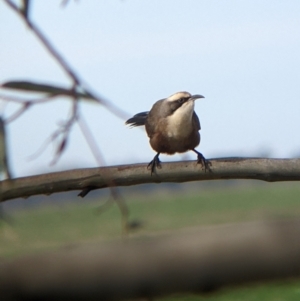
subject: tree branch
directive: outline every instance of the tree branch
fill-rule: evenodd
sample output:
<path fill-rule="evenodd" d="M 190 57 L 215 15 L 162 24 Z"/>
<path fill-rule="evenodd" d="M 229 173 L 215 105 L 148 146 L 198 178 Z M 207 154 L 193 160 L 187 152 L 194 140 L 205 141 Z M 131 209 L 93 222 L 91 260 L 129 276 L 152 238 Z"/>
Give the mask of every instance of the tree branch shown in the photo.
<path fill-rule="evenodd" d="M 44 46 L 49 52 L 54 59 L 58 62 L 65 72 L 66 72 L 76 85 L 80 85 L 80 81 L 76 74 L 66 62 L 62 56 L 59 53 L 52 45 L 38 27 L 34 25 L 18 6 L 11 1 L 9 0 L 5 0 L 5 2 L 9 5 L 11 9 L 17 13 L 23 20 L 29 28 L 33 31 L 36 36 Z"/>
<path fill-rule="evenodd" d="M 102 104 L 108 110 L 116 116 L 125 120 L 129 115 L 118 107 L 113 104 L 109 101 L 99 96 L 93 91 L 89 88 L 87 86 L 79 77 L 59 52 L 52 44 L 43 32 L 29 19 L 27 14 L 25 14 L 23 9 L 18 7 L 15 3 L 10 0 L 3 0 L 14 12 L 18 14 L 28 27 L 34 34 L 41 43 L 45 48 L 61 67 L 71 80 L 75 88 L 78 88 L 95 100 Z M 70 89 L 71 94 L 72 96 L 72 89 Z M 74 101 L 76 100 L 74 96 Z"/>
<path fill-rule="evenodd" d="M 212 165 L 211 168 L 212 172 L 204 172 L 199 164 L 194 161 L 187 161 L 166 163 L 162 163 L 162 168 L 157 170 L 152 176 L 147 168 L 147 164 L 143 164 L 123 165 L 84 169 L 78 169 L 7 180 L 0 182 L 0 191 L 3 201 L 21 197 L 25 197 L 42 194 L 49 194 L 73 190 L 89 190 L 109 187 L 109 182 L 116 186 L 126 186 L 149 183 L 176 182 L 182 182 L 208 180 L 231 179 L 255 179 L 269 182 L 282 181 L 300 181 L 300 159 L 277 159 L 255 158 L 220 158 L 211 160 Z"/>
<path fill-rule="evenodd" d="M 300 276 L 300 219 L 291 221 L 255 222 L 201 228 L 191 231 L 184 231 L 174 234 L 155 237 L 89 245 L 74 246 L 42 254 L 36 254 L 2 262 L 0 267 L 0 296 L 1 300 L 104 300 L 117 300 L 160 296 L 175 293 L 184 293 L 188 292 L 199 293 L 215 290 L 223 286 L 229 286 L 261 281 L 287 278 Z"/>

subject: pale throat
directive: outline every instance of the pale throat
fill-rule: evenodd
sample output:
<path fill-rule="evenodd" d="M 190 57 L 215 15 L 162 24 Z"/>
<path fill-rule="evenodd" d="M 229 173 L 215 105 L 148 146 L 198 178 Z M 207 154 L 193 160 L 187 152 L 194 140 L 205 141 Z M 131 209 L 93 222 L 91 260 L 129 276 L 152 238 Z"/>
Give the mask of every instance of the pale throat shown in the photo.
<path fill-rule="evenodd" d="M 168 137 L 179 138 L 188 137 L 191 132 L 193 128 L 192 117 L 193 117 L 194 107 L 194 101 L 188 101 L 174 112 L 173 114 L 167 117 L 167 121 L 166 132 Z"/>

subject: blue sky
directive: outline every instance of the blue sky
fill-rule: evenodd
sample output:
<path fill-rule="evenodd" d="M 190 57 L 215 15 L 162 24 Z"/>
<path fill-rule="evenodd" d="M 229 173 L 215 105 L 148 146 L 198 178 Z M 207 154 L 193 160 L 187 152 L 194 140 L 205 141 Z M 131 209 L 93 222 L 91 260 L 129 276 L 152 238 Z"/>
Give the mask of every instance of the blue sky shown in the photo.
<path fill-rule="evenodd" d="M 198 148 L 207 158 L 221 156 L 255 156 L 260 153 L 267 153 L 274 157 L 290 157 L 300 153 L 300 31 L 300 2 L 296 0 L 278 1 L 274 0 L 234 1 L 191 0 L 183 1 L 154 1 L 70 1 L 64 9 L 60 5 L 61 1 L 34 1 L 30 15 L 69 63 L 92 89 L 127 112 L 129 117 L 138 112 L 149 110 L 155 101 L 182 90 L 195 94 L 202 94 L 206 98 L 196 101 L 196 111 L 201 121 L 201 142 Z M 17 120 L 8 126 L 10 159 L 14 176 L 20 176 L 74 167 L 91 167 L 97 165 L 77 126 L 73 130 L 66 151 L 56 166 L 49 166 L 54 149 L 51 145 L 38 159 L 29 162 L 28 157 L 37 151 L 45 140 L 55 129 L 58 123 L 68 116 L 70 104 L 67 100 L 62 99 L 55 102 L 34 107 Z M 61 85 L 69 85 L 70 81 L 61 69 L 21 21 L 4 3 L 0 0 L 0 67 L 0 82 L 16 79 L 24 79 Z M 89 103 L 81 103 L 81 110 L 108 164 L 125 164 L 151 161 L 155 153 L 149 145 L 147 136 L 143 130 L 127 128 L 122 120 L 114 116 L 101 106 Z M 161 156 L 161 161 L 188 159 L 195 159 L 195 154 Z M 16 107 L 12 105 L 5 105 L 0 102 L 0 113 L 7 117 Z"/>

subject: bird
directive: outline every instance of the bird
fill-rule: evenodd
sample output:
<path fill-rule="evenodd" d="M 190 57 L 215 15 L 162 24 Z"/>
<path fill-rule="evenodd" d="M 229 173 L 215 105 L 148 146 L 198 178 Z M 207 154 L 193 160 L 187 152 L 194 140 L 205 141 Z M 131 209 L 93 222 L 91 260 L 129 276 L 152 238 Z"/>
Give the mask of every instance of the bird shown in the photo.
<path fill-rule="evenodd" d="M 184 91 L 178 92 L 168 97 L 155 102 L 150 111 L 142 112 L 135 115 L 124 123 L 132 127 L 141 126 L 145 126 L 151 147 L 157 152 L 152 161 L 148 164 L 147 168 L 151 170 L 151 176 L 157 168 L 161 168 L 161 162 L 159 158 L 160 153 L 165 154 L 172 155 L 176 153 L 183 153 L 191 150 L 197 154 L 197 163 L 201 164 L 205 171 L 210 171 L 211 162 L 205 158 L 202 154 L 195 149 L 200 144 L 200 134 L 199 132 L 201 128 L 199 119 L 194 110 L 194 102 L 198 99 L 204 98 L 204 96 L 197 94 L 192 96 L 189 92 Z"/>

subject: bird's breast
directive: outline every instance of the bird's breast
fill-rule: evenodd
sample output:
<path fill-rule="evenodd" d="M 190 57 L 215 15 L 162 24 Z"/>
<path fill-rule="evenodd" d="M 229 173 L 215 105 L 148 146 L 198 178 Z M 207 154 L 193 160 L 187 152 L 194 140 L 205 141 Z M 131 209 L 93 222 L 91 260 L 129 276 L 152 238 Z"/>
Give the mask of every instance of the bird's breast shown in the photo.
<path fill-rule="evenodd" d="M 174 138 L 184 138 L 188 136 L 189 136 L 193 129 L 193 124 L 192 120 L 194 109 L 194 104 L 192 101 L 191 103 L 187 103 L 185 106 L 181 107 L 175 111 L 172 115 L 168 116 L 166 120 L 166 128 L 165 130 L 166 136 Z"/>

